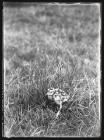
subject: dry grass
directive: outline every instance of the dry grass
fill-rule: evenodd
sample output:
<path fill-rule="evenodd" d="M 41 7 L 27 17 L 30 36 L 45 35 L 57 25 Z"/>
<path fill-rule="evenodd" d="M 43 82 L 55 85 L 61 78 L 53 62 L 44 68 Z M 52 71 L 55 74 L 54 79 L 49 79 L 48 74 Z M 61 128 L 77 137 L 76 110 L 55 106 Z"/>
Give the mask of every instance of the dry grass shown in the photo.
<path fill-rule="evenodd" d="M 91 53 L 90 54 L 90 50 L 98 49 L 96 44 L 97 42 L 97 38 L 98 30 L 94 28 L 98 27 L 98 16 L 99 10 L 95 10 L 97 6 L 88 7 L 87 14 L 86 11 L 86 6 L 82 6 L 82 8 L 75 6 L 68 8 L 64 6 L 54 6 L 50 8 L 49 6 L 42 6 L 37 4 L 36 7 L 31 6 L 18 9 L 19 8 L 4 8 L 4 58 L 8 63 L 8 67 L 5 68 L 4 95 L 4 137 L 11 137 L 13 136 L 18 137 L 38 137 L 48 137 L 50 136 L 54 137 L 65 136 L 79 136 L 84 137 L 99 136 L 100 132 L 99 109 L 98 110 L 99 100 L 98 85 L 96 82 L 98 79 L 98 74 L 95 68 L 97 61 L 95 52 L 97 53 L 97 51 Z M 49 102 L 46 96 L 49 87 L 58 87 L 62 89 L 71 95 L 69 101 L 64 104 L 59 118 L 55 119 L 56 111 L 57 113 L 58 106 L 54 103 Z M 89 39 L 88 33 L 92 35 Z M 85 64 L 87 59 L 89 63 Z M 71 14 L 67 15 L 68 11 Z M 93 43 L 93 36 L 95 40 Z M 92 49 L 92 45 L 95 47 Z M 38 20 L 38 15 L 40 17 Z M 89 24 L 84 24 L 87 22 Z"/>

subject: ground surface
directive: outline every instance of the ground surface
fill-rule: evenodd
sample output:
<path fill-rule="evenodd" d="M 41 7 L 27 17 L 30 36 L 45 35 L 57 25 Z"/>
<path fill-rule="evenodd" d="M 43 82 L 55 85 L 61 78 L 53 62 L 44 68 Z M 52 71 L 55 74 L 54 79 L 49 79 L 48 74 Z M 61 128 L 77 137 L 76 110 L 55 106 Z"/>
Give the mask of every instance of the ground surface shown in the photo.
<path fill-rule="evenodd" d="M 99 90 L 98 81 L 99 75 L 98 71 L 99 65 L 99 52 L 100 48 L 99 43 L 99 14 L 99 7 L 96 5 L 55 5 L 33 4 L 35 5 L 9 6 L 4 6 L 3 11 L 3 27 L 4 34 L 3 38 L 4 44 L 4 91 L 4 135 L 8 137 L 13 136 L 33 137 L 40 136 L 79 136 L 84 137 L 95 136 L 95 137 L 100 135 L 99 106 Z M 57 107 L 54 103 L 50 103 L 48 99 L 46 99 L 46 92 L 50 87 L 59 88 L 70 94 L 70 100 L 64 105 L 60 115 L 58 119 L 55 119 L 55 115 L 57 111 Z"/>

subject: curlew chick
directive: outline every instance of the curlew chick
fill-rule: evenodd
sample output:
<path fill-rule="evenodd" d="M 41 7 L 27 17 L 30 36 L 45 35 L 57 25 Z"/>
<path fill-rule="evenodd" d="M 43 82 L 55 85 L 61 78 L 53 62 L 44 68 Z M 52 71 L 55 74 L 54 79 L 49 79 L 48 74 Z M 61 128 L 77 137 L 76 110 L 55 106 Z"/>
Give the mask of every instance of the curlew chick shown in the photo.
<path fill-rule="evenodd" d="M 68 100 L 70 96 L 71 95 L 69 95 L 65 92 L 62 90 L 58 88 L 54 89 L 56 88 L 50 88 L 52 89 L 48 89 L 47 95 L 49 99 L 54 101 L 54 102 L 60 106 L 59 110 L 56 115 L 56 119 L 58 117 L 62 108 L 62 103 L 68 101 Z"/>

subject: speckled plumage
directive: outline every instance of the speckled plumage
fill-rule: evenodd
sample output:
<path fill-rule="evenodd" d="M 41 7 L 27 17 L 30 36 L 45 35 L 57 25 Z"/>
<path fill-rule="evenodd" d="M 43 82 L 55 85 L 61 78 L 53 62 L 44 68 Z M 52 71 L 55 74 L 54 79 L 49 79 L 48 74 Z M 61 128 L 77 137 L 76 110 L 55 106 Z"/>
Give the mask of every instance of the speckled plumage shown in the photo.
<path fill-rule="evenodd" d="M 62 103 L 67 101 L 68 100 L 70 95 L 69 95 L 65 92 L 62 90 L 58 88 L 54 89 L 56 88 L 51 88 L 49 89 L 48 90 L 47 95 L 49 99 L 54 101 L 56 104 L 60 105 L 60 107 L 59 112 L 58 110 L 56 117 L 57 115 L 57 118 L 60 113 L 62 107 Z"/>

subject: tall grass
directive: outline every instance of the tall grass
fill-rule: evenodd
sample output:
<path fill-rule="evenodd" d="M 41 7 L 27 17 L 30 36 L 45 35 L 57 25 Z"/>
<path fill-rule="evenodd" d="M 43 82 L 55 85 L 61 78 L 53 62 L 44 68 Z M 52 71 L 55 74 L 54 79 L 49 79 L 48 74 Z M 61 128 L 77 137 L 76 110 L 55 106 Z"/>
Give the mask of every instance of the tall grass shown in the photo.
<path fill-rule="evenodd" d="M 41 28 L 36 26 L 29 27 L 26 22 L 24 27 L 19 26 L 19 22 L 15 25 L 13 27 L 5 28 L 5 47 L 4 49 L 7 53 L 4 59 L 8 59 L 10 63 L 10 67 L 5 69 L 4 94 L 4 136 L 7 137 L 19 136 L 24 137 L 46 137 L 53 136 L 51 137 L 70 136 L 82 136 L 87 137 L 100 135 L 97 127 L 99 123 L 99 112 L 97 106 L 99 103 L 97 90 L 94 90 L 97 85 L 91 82 L 97 80 L 96 73 L 93 77 L 92 68 L 91 70 L 85 65 L 83 58 L 79 55 L 85 55 L 88 48 L 85 49 L 77 48 L 79 52 L 75 55 L 70 52 L 70 44 L 65 37 L 66 33 L 66 30 L 61 30 L 57 29 L 56 36 L 53 32 L 49 35 L 45 31 L 46 27 L 49 28 L 43 24 L 41 24 Z M 56 119 L 56 113 L 59 107 L 58 105 L 51 101 L 49 101 L 46 95 L 47 92 L 50 87 L 60 88 L 69 94 L 70 98 L 69 98 L 68 102 L 64 103 L 61 112 L 60 116 Z M 20 12 L 18 18 L 18 12 L 16 12 L 16 17 L 22 25 Z M 18 25 L 19 31 L 15 30 L 15 26 Z M 24 18 L 25 9 L 22 14 L 22 18 Z M 45 29 L 43 31 L 44 25 Z M 7 33 L 10 32 L 10 34 Z"/>
<path fill-rule="evenodd" d="M 41 60 L 37 58 L 38 64 L 34 61 L 28 64 L 30 65 L 22 68 L 18 69 L 11 74 L 9 78 L 8 84 L 5 83 L 5 102 L 8 102 L 4 104 L 5 109 L 4 109 L 6 114 L 4 116 L 5 125 L 4 126 L 8 129 L 4 132 L 8 133 L 9 130 L 9 135 L 14 136 L 12 135 L 19 136 L 17 135 L 24 136 L 58 136 L 63 134 L 63 136 L 72 135 L 76 135 L 77 132 L 79 128 L 80 123 L 77 122 L 83 122 L 81 126 L 83 125 L 83 124 L 88 126 L 88 128 L 86 128 L 86 134 L 88 129 L 94 125 L 96 125 L 95 121 L 98 119 L 96 115 L 97 115 L 95 111 L 95 105 L 93 105 L 92 110 L 91 108 L 92 104 L 97 104 L 96 103 L 95 99 L 91 100 L 92 92 L 94 91 L 91 91 L 89 85 L 90 79 L 87 81 L 83 72 L 79 71 L 76 66 L 76 71 L 72 72 L 68 71 L 68 68 L 64 66 L 64 71 L 65 72 L 61 73 L 59 64 L 60 60 L 59 61 L 57 65 L 56 66 L 56 62 L 58 55 L 50 64 L 49 61 L 50 61 L 48 57 L 48 60 L 44 54 L 42 55 L 45 58 Z M 57 124 L 57 120 L 54 120 L 55 116 L 55 112 L 48 107 L 46 96 L 47 90 L 51 87 L 59 87 L 66 91 L 70 95 L 70 99 L 66 105 L 67 109 L 62 111 L 64 112 L 61 117 L 60 120 L 64 115 L 64 117 L 63 121 L 59 121 Z M 61 122 L 67 123 L 66 122 L 70 123 L 70 125 L 66 125 Z M 92 117 L 92 121 L 91 119 L 90 121 L 89 117 Z M 55 126 L 54 127 L 49 125 L 51 124 Z M 75 121 L 74 117 L 74 115 L 76 119 L 76 123 Z M 64 61 L 64 58 L 62 58 L 62 61 Z M 91 112 L 92 113 L 94 114 L 91 116 Z M 72 102 L 70 106 L 70 104 L 71 100 Z M 72 69 L 75 69 L 73 66 Z M 21 134 L 17 134 L 17 132 L 19 133 Z M 40 56 L 41 58 L 41 53 Z M 66 82 L 66 87 L 65 85 Z"/>

